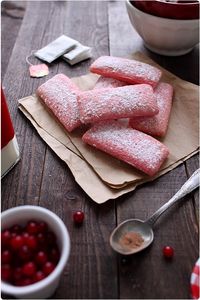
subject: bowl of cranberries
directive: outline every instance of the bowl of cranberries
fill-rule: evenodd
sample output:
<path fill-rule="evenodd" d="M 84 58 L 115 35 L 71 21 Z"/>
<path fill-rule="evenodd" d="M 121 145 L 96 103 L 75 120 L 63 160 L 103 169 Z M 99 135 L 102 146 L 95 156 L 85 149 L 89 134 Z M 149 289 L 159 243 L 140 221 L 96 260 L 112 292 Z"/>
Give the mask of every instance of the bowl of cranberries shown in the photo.
<path fill-rule="evenodd" d="M 70 250 L 70 241 L 67 229 L 63 222 L 56 214 L 45 208 L 37 206 L 31 206 L 27 205 L 9 209 L 1 213 L 1 289 L 2 293 L 13 296 L 17 298 L 27 299 L 48 298 L 54 293 L 59 283 L 59 281 L 68 259 Z"/>

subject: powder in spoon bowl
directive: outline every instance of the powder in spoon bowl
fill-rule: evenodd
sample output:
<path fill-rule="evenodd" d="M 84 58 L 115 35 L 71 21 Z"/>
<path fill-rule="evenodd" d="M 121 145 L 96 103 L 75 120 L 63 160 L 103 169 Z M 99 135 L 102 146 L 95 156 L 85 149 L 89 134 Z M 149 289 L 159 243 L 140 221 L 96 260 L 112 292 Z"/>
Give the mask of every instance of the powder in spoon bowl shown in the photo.
<path fill-rule="evenodd" d="M 130 249 L 134 249 L 139 247 L 143 244 L 144 240 L 139 232 L 130 231 L 126 233 L 122 235 L 123 236 L 119 239 L 119 243 L 124 249 L 124 247 Z"/>

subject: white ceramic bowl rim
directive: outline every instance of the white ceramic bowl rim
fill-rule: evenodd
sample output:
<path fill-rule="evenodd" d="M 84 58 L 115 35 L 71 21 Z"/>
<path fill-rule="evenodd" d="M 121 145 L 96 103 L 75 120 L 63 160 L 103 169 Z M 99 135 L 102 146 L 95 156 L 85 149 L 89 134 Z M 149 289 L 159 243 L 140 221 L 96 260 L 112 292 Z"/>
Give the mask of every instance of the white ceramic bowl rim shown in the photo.
<path fill-rule="evenodd" d="M 56 214 L 45 208 L 44 207 L 28 205 L 25 205 L 17 207 L 11 208 L 1 213 L 2 218 L 13 212 L 25 210 L 29 210 L 29 209 L 43 212 L 43 213 L 47 214 L 56 221 L 61 229 L 62 233 L 62 240 L 67 239 L 67 243 L 63 243 L 63 245 L 62 254 L 58 264 L 52 273 L 44 279 L 36 283 L 27 286 L 21 287 L 14 286 L 6 283 L 5 282 L 1 282 L 2 290 L 2 292 L 13 295 L 23 295 L 38 291 L 49 285 L 53 282 L 56 277 L 60 276 L 60 272 L 64 267 L 67 261 L 69 255 L 70 249 L 70 241 L 68 232 L 63 222 Z"/>
<path fill-rule="evenodd" d="M 151 16 L 153 18 L 157 19 L 158 21 L 160 20 L 173 21 L 175 23 L 179 23 L 183 22 L 186 23 L 191 23 L 195 21 L 199 21 L 198 17 L 197 19 L 179 19 L 167 18 L 156 16 L 152 14 L 144 12 L 136 7 L 130 3 L 130 0 L 126 0 L 127 3 L 131 9 L 134 9 L 144 15 L 144 17 L 147 16 Z"/>

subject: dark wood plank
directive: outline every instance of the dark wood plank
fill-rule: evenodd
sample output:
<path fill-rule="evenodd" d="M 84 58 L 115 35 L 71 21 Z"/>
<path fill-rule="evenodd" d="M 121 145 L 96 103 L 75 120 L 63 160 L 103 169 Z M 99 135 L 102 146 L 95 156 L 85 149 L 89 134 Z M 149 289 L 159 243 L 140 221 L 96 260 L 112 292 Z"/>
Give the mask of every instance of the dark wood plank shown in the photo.
<path fill-rule="evenodd" d="M 20 28 L 23 18 L 26 6 L 26 3 L 23 1 L 17 1 L 13 2 L 7 1 L 3 1 L 1 7 L 1 39 L 2 43 L 1 54 L 1 76 L 2 80 L 5 74 L 10 57 Z"/>
<path fill-rule="evenodd" d="M 26 126 L 29 136 L 24 132 L 25 137 L 24 150 L 22 154 L 22 162 L 25 162 L 25 152 L 30 151 L 28 170 L 32 164 L 33 169 L 26 179 L 27 189 L 31 189 L 28 181 L 29 175 L 35 183 L 33 194 L 39 205 L 49 208 L 60 216 L 68 227 L 70 233 L 72 246 L 70 259 L 59 287 L 53 298 L 117 298 L 117 268 L 116 257 L 112 253 L 109 243 L 109 235 L 116 225 L 114 205 L 112 201 L 100 207 L 92 202 L 75 182 L 70 172 L 64 163 L 59 160 L 51 150 L 47 149 L 39 138 L 37 142 L 41 148 L 41 153 L 34 154 L 33 145 L 30 138 L 32 133 L 37 140 L 37 136 L 29 124 L 23 120 L 22 126 Z M 24 65 L 24 58 L 31 53 L 31 50 L 40 48 L 63 33 L 75 38 L 85 44 L 93 47 L 94 58 L 102 54 L 108 54 L 107 9 L 107 2 L 53 2 L 29 2 L 25 16 L 5 78 L 5 84 L 11 95 L 14 91 L 8 87 L 7 80 L 17 75 L 12 63 L 18 53 L 22 51 L 17 63 L 21 66 L 23 87 L 17 82 L 15 89 L 16 94 L 15 98 L 30 94 L 35 91 L 37 86 L 58 72 L 62 72 L 71 77 L 87 73 L 90 60 L 73 67 L 68 66 L 65 62 L 58 60 L 50 66 L 50 73 L 48 77 L 38 80 L 29 78 L 26 65 Z M 73 226 L 72 213 L 79 208 L 84 210 L 86 218 L 84 224 L 80 229 Z M 16 108 L 11 102 L 11 111 L 15 119 L 15 125 L 18 131 L 19 125 L 19 116 L 16 112 Z M 24 202 L 27 203 L 28 191 L 24 188 Z M 20 171 L 24 172 L 27 168 L 22 164 Z M 79 24 L 83 15 L 84 27 Z M 22 189 L 17 180 L 16 188 Z M 40 161 L 34 163 L 34 156 Z M 15 197 L 17 206 L 20 201 Z M 42 16 L 42 22 L 39 22 L 39 16 Z M 39 178 L 36 182 L 36 172 Z M 7 205 L 15 206 L 12 202 Z M 42 170 L 37 171 L 40 165 Z M 34 57 L 33 63 L 37 61 Z M 32 204 L 36 203 L 32 200 Z"/>
<path fill-rule="evenodd" d="M 155 240 L 152 246 L 143 252 L 128 259 L 126 264 L 124 258 L 119 257 L 119 276 L 120 298 L 125 299 L 188 299 L 190 295 L 189 283 L 192 267 L 198 256 L 198 237 L 197 224 L 193 206 L 192 197 L 189 196 L 165 213 L 162 217 L 155 225 Z M 125 56 L 136 51 L 140 51 L 146 54 L 168 70 L 172 71 L 177 75 L 185 79 L 195 83 L 198 79 L 195 62 L 197 59 L 196 50 L 186 56 L 177 58 L 169 58 L 154 54 L 148 50 L 143 45 L 142 40 L 132 27 L 126 13 L 125 3 L 121 2 L 109 2 L 109 26 L 110 48 L 110 55 Z M 151 183 L 143 185 L 127 196 L 123 196 L 121 200 L 117 202 L 117 222 L 119 223 L 129 218 L 138 218 L 144 220 L 163 204 L 169 200 L 187 179 L 187 175 L 184 163 L 182 165 Z M 170 262 L 162 258 L 162 247 L 166 245 L 171 245 L 175 250 L 175 254 L 174 259 Z M 190 63 L 195 69 L 194 74 L 192 67 L 186 76 L 185 69 Z"/>
<path fill-rule="evenodd" d="M 190 175 L 191 176 L 194 171 L 199 168 L 199 154 L 196 154 L 196 155 L 187 160 L 185 164 L 186 164 L 186 170 L 189 178 Z M 199 188 L 195 194 L 194 193 L 193 205 L 194 203 L 194 208 L 197 220 L 197 224 L 199 224 Z"/>
<path fill-rule="evenodd" d="M 198 235 L 195 217 L 191 197 L 187 197 L 164 214 L 157 222 L 154 227 L 155 233 L 155 240 L 152 246 L 148 249 L 130 260 L 128 267 L 121 265 L 120 284 L 120 298 L 141 299 L 189 299 L 189 281 L 191 269 L 198 256 Z M 128 218 L 138 218 L 144 220 L 150 216 L 153 212 L 170 199 L 173 195 L 187 179 L 184 166 L 184 164 L 171 172 L 170 176 L 163 176 L 154 182 L 147 184 L 137 189 L 135 193 L 126 198 L 118 204 L 118 223 Z M 162 258 L 162 249 L 164 245 L 169 245 L 173 247 L 175 251 L 175 256 L 171 262 Z M 172 276 L 175 272 L 176 276 Z"/>
<path fill-rule="evenodd" d="M 21 151 L 21 162 L 2 180 L 2 209 L 25 204 L 38 204 L 48 208 L 56 213 L 63 219 L 69 230 L 72 244 L 71 254 L 59 287 L 53 298 L 59 299 L 122 298 L 140 299 L 151 298 L 189 298 L 189 280 L 192 266 L 198 255 L 198 244 L 197 223 L 195 213 L 197 202 L 197 197 L 195 192 L 196 203 L 191 202 L 192 197 L 187 197 L 164 215 L 155 226 L 155 242 L 149 249 L 138 255 L 131 258 L 127 263 L 112 252 L 108 243 L 110 233 L 116 225 L 115 206 L 115 201 L 111 201 L 100 206 L 94 204 L 75 182 L 70 172 L 62 161 L 49 149 L 22 115 L 18 112 L 16 100 L 21 97 L 33 93 L 39 85 L 58 72 L 62 72 L 71 77 L 81 75 L 87 72 L 90 60 L 72 67 L 59 60 L 50 65 L 50 73 L 48 77 L 39 79 L 29 78 L 28 67 L 25 63 L 25 57 L 30 55 L 31 51 L 42 47 L 63 33 L 75 38 L 85 44 L 93 47 L 94 58 L 110 53 L 114 55 L 124 56 L 132 52 L 140 50 L 146 53 L 160 64 L 186 80 L 197 82 L 197 47 L 193 52 L 182 58 L 166 58 L 152 53 L 143 47 L 142 41 L 130 25 L 126 11 L 124 2 L 91 2 L 87 1 L 63 2 L 33 2 L 28 3 L 28 8 L 15 45 L 3 82 Z M 186 171 L 183 165 L 155 181 L 139 188 L 135 191 L 116 200 L 118 223 L 131 216 L 145 219 L 172 196 L 197 166 L 197 155 L 186 162 Z M 171 263 L 163 259 L 161 249 L 163 245 L 170 243 L 175 249 L 175 257 Z M 83 209 L 85 213 L 85 221 L 82 227 L 78 228 L 73 225 L 72 214 L 76 209 Z M 108 5 L 109 7 L 109 46 L 108 39 Z M 33 58 L 33 63 L 40 63 L 37 59 Z M 118 265 L 119 279 L 117 275 L 117 259 Z"/>
<path fill-rule="evenodd" d="M 7 99 L 17 136 L 21 155 L 21 160 L 13 170 L 3 179 L 2 190 L 2 203 L 3 209 L 17 205 L 26 203 L 33 204 L 37 204 L 39 199 L 40 187 L 46 150 L 46 145 L 38 136 L 24 116 L 17 110 L 17 99 L 32 94 L 41 83 L 43 79 L 36 79 L 30 78 L 28 71 L 28 66 L 26 63 L 26 57 L 30 55 L 33 49 L 38 49 L 38 43 L 40 45 L 45 42 L 45 38 L 42 33 L 38 34 L 40 31 L 39 24 L 44 27 L 49 27 L 53 11 L 50 11 L 49 15 L 45 19 L 41 17 L 43 13 L 44 7 L 36 7 L 35 14 L 30 13 L 26 14 L 22 25 L 20 29 L 18 37 L 10 59 L 6 74 L 4 78 L 3 85 Z M 52 65 L 49 77 L 56 73 L 57 69 L 57 65 Z M 30 24 L 30 20 L 39 25 L 34 31 Z M 33 63 L 39 63 L 39 60 L 33 58 Z M 48 38 L 46 36 L 46 42 L 49 42 Z M 44 6 L 48 6 L 46 2 Z M 12 185 L 12 189 L 8 188 Z M 51 26 L 50 29 L 53 33 Z"/>
<path fill-rule="evenodd" d="M 78 198 L 65 202 L 65 207 L 68 212 L 68 216 L 64 216 L 70 231 L 72 238 L 72 252 L 71 260 L 66 271 L 67 275 L 63 278 L 63 282 L 60 290 L 58 290 L 55 296 L 58 298 L 64 296 L 68 298 L 74 298 L 78 299 L 83 298 L 88 299 L 92 298 L 97 299 L 114 298 L 118 298 L 117 277 L 117 269 L 116 258 L 112 256 L 112 251 L 109 245 L 109 237 L 110 233 L 116 225 L 115 218 L 114 201 L 101 206 L 95 204 L 79 189 Z M 69 2 L 67 13 L 69 21 L 65 30 L 67 34 L 83 43 L 92 47 L 93 61 L 97 56 L 108 54 L 108 49 L 107 2 L 92 2 L 85 1 L 76 3 Z M 75 228 L 71 222 L 71 216 L 72 212 L 80 207 L 84 210 L 86 217 L 86 221 L 83 228 Z M 76 66 L 67 68 L 67 75 L 71 77 L 88 73 L 88 68 L 91 63 L 90 59 Z M 66 64 L 62 62 L 59 66 L 59 72 L 66 72 Z M 84 26 L 79 26 L 81 17 Z M 66 295 L 66 286 L 68 291 Z M 82 267 L 80 273 L 80 265 Z M 74 276 L 70 275 L 74 272 Z"/>

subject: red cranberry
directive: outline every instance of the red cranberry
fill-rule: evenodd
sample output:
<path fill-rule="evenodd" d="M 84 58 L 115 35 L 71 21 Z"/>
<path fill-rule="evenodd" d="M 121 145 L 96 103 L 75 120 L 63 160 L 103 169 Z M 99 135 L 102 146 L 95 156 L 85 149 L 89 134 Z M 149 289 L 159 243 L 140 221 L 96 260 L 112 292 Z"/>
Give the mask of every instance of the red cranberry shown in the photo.
<path fill-rule="evenodd" d="M 46 263 L 47 261 L 47 256 L 45 252 L 43 251 L 39 251 L 36 255 L 35 260 L 38 264 L 42 265 Z"/>
<path fill-rule="evenodd" d="M 32 255 L 32 251 L 31 250 L 27 245 L 23 245 L 19 250 L 19 257 L 24 261 L 29 261 Z"/>
<path fill-rule="evenodd" d="M 17 250 L 17 249 L 21 248 L 24 242 L 23 237 L 19 235 L 15 235 L 17 236 L 12 237 L 10 243 L 10 245 L 13 250 Z"/>
<path fill-rule="evenodd" d="M 57 264 L 59 260 L 60 256 L 59 250 L 56 248 L 52 248 L 54 249 L 51 249 L 49 253 L 49 257 L 50 261 L 51 261 Z"/>
<path fill-rule="evenodd" d="M 12 256 L 12 255 L 10 250 L 3 250 L 1 256 L 1 261 L 3 264 L 7 264 L 11 262 Z"/>
<path fill-rule="evenodd" d="M 34 221 L 29 221 L 26 227 L 26 231 L 30 234 L 37 234 L 38 232 L 38 228 L 39 230 L 38 225 L 38 223 Z"/>
<path fill-rule="evenodd" d="M 52 245 L 56 243 L 56 238 L 55 234 L 51 231 L 49 231 L 46 236 L 46 238 L 48 245 Z"/>
<path fill-rule="evenodd" d="M 29 278 L 25 278 L 21 280 L 20 281 L 20 286 L 26 286 L 31 284 L 34 283 L 33 279 Z"/>
<path fill-rule="evenodd" d="M 45 278 L 45 274 L 41 271 L 37 271 L 34 277 L 34 282 L 36 282 L 40 281 Z"/>
<path fill-rule="evenodd" d="M 16 237 L 18 234 L 15 232 L 11 232 L 11 238 Z"/>
<path fill-rule="evenodd" d="M 29 235 L 26 239 L 25 241 L 27 246 L 31 249 L 33 250 L 37 249 L 38 245 L 36 237 L 32 235 Z"/>
<path fill-rule="evenodd" d="M 24 244 L 26 244 L 26 242 L 29 236 L 30 236 L 29 233 L 25 232 L 22 232 L 22 236 L 24 240 Z"/>
<path fill-rule="evenodd" d="M 1 233 L 2 246 L 1 255 L 2 265 L 1 269 L 2 279 L 16 286 L 26 286 L 43 279 L 51 273 L 54 269 L 59 260 L 60 255 L 56 241 L 56 237 L 54 233 L 48 229 L 48 225 L 44 222 L 29 221 L 26 226 L 22 227 L 20 225 L 16 224 Z"/>
<path fill-rule="evenodd" d="M 9 230 L 4 230 L 1 234 L 1 242 L 3 247 L 8 246 L 10 245 L 11 233 Z"/>
<path fill-rule="evenodd" d="M 46 223 L 41 221 L 41 222 L 38 223 L 38 232 L 43 233 L 45 233 L 46 232 L 48 227 Z"/>
<path fill-rule="evenodd" d="M 49 262 L 46 262 L 43 266 L 42 270 L 46 276 L 48 275 L 54 270 L 55 266 L 52 262 L 48 261 Z"/>
<path fill-rule="evenodd" d="M 39 246 L 44 246 L 46 243 L 46 239 L 44 233 L 41 232 L 37 234 L 37 240 L 39 244 Z"/>
<path fill-rule="evenodd" d="M 36 266 L 34 262 L 29 262 L 23 265 L 25 266 L 22 267 L 22 271 L 25 276 L 30 276 L 30 277 L 34 275 L 35 275 L 36 270 Z"/>
<path fill-rule="evenodd" d="M 23 286 L 23 278 L 18 279 L 14 280 L 14 283 L 12 283 L 16 286 Z"/>
<path fill-rule="evenodd" d="M 84 219 L 84 213 L 81 211 L 76 211 L 73 215 L 73 219 L 76 224 L 82 224 L 82 223 Z"/>
<path fill-rule="evenodd" d="M 13 275 L 14 283 L 16 283 L 20 280 L 21 280 L 23 276 L 22 269 L 21 267 L 18 267 L 13 270 Z"/>
<path fill-rule="evenodd" d="M 1 268 L 1 277 L 3 281 L 7 281 L 11 280 L 12 274 L 11 266 L 8 264 L 4 264 L 6 265 L 2 265 Z"/>
<path fill-rule="evenodd" d="M 172 258 L 174 254 L 174 249 L 170 246 L 165 246 L 163 249 L 163 255 L 167 258 Z"/>
<path fill-rule="evenodd" d="M 16 224 L 12 226 L 10 230 L 11 230 L 12 233 L 20 234 L 22 230 L 22 227 L 20 225 Z"/>

